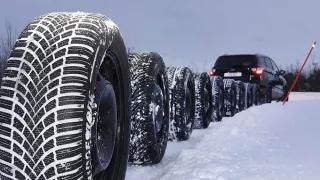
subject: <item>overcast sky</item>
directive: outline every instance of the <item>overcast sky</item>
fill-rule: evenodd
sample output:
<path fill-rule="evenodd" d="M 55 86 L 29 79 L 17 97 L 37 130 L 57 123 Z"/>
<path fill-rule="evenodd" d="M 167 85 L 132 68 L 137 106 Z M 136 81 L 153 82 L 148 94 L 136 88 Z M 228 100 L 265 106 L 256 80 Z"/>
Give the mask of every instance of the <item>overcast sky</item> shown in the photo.
<path fill-rule="evenodd" d="M 131 47 L 135 51 L 155 51 L 161 54 L 168 65 L 183 65 L 191 67 L 195 62 L 199 70 L 211 67 L 219 55 L 231 53 L 260 53 L 267 54 L 279 64 L 284 65 L 296 62 L 298 58 L 302 62 L 307 54 L 313 42 L 320 39 L 320 0 L 225 0 L 221 1 L 215 0 L 52 0 L 48 1 L 42 0 L 0 0 L 0 34 L 3 34 L 5 21 L 8 20 L 19 33 L 34 17 L 50 12 L 75 11 L 97 12 L 108 16 L 119 26 L 124 38 L 127 47 Z M 320 60 L 320 56 L 315 56 L 315 60 Z M 313 53 L 317 55 L 317 47 Z M 205 68 L 205 58 L 208 64 Z"/>

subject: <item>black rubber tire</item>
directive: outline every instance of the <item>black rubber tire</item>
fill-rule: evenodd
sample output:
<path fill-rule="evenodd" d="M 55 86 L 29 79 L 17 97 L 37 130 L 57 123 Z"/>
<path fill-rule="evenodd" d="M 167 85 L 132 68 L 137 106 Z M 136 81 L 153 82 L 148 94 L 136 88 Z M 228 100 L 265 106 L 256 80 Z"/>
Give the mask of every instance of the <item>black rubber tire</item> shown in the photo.
<path fill-rule="evenodd" d="M 171 67 L 167 68 L 169 83 L 169 88 L 170 110 L 170 119 L 169 136 L 169 140 L 173 140 L 182 141 L 188 140 L 192 133 L 195 115 L 195 91 L 194 76 L 192 71 L 187 67 Z M 186 105 L 188 101 L 189 105 L 189 115 L 187 115 L 185 111 L 187 109 Z"/>
<path fill-rule="evenodd" d="M 213 76 L 211 77 L 212 89 L 212 95 L 213 101 L 212 99 L 213 106 L 213 110 L 212 121 L 216 121 L 217 122 L 221 121 L 224 116 L 225 112 L 224 111 L 224 87 L 223 78 L 219 76 Z"/>
<path fill-rule="evenodd" d="M 165 153 L 168 141 L 169 121 L 169 103 L 168 80 L 165 70 L 166 68 L 162 57 L 158 53 L 150 52 L 143 53 L 133 53 L 129 54 L 130 70 L 131 77 L 132 99 L 131 105 L 132 109 L 131 122 L 131 134 L 130 141 L 129 162 L 138 165 L 150 165 L 159 163 L 162 159 Z M 156 120 L 161 121 L 161 125 L 157 128 Z M 158 111 L 154 108 L 158 106 Z"/>
<path fill-rule="evenodd" d="M 130 85 L 128 61 L 126 50 L 119 30 L 112 21 L 103 15 L 90 13 L 50 13 L 35 19 L 23 30 L 13 48 L 5 70 L 0 91 L 0 173 L 3 179 L 115 179 L 124 180 L 127 166 L 130 130 Z M 112 84 L 116 98 L 117 114 L 116 140 L 112 158 L 106 170 L 94 177 L 92 171 L 92 160 L 91 148 L 93 144 L 91 133 L 97 118 L 97 110 L 94 97 L 95 86 L 99 71 Z"/>
<path fill-rule="evenodd" d="M 236 111 L 237 113 L 243 111 L 245 108 L 245 87 L 243 82 L 241 81 L 236 81 L 237 93 L 236 107 Z"/>
<path fill-rule="evenodd" d="M 245 87 L 245 109 L 247 109 L 251 107 L 253 103 L 253 88 L 251 83 L 244 83 Z"/>
<path fill-rule="evenodd" d="M 256 106 L 260 105 L 260 86 L 257 84 L 252 84 L 252 88 L 253 94 L 252 93 L 253 97 L 253 102 L 252 104 Z"/>
<path fill-rule="evenodd" d="M 224 106 L 225 112 L 224 116 L 229 117 L 231 117 L 235 115 L 236 113 L 236 96 L 237 92 L 236 87 L 236 82 L 232 79 L 223 79 L 224 87 Z"/>
<path fill-rule="evenodd" d="M 199 73 L 195 74 L 195 92 L 196 100 L 195 107 L 196 105 L 195 114 L 195 119 L 193 128 L 196 129 L 206 129 L 210 124 L 212 116 L 213 106 L 212 99 L 213 101 L 212 94 L 212 85 L 210 80 L 210 76 L 205 72 L 201 73 Z"/>
<path fill-rule="evenodd" d="M 270 84 L 267 88 L 267 91 L 265 97 L 265 102 L 267 103 L 271 103 L 272 101 L 272 88 Z"/>

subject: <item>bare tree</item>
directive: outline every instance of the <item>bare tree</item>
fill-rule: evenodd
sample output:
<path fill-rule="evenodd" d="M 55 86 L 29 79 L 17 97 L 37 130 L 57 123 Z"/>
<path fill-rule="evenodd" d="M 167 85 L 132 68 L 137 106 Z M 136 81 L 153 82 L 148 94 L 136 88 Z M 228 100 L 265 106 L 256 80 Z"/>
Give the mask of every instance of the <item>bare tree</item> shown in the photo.
<path fill-rule="evenodd" d="M 192 60 L 191 67 L 190 69 L 194 72 L 192 73 L 198 73 L 199 72 L 198 69 L 197 64 L 193 61 Z"/>
<path fill-rule="evenodd" d="M 204 61 L 204 66 L 203 71 L 205 72 L 209 71 L 208 70 L 207 58 L 205 58 Z"/>
<path fill-rule="evenodd" d="M 5 29 L 6 27 L 5 34 L 1 37 L 0 38 L 0 59 L 1 61 L 5 60 L 5 62 L 8 58 L 10 54 L 12 48 L 14 44 L 17 37 L 17 33 L 14 30 L 11 24 L 7 21 L 5 23 Z"/>
<path fill-rule="evenodd" d="M 9 57 L 12 49 L 16 40 L 18 34 L 16 32 L 13 28 L 11 24 L 7 21 L 5 23 L 5 31 L 3 36 L 0 36 L 0 78 L 2 78 L 3 73 L 6 66 L 7 60 Z"/>

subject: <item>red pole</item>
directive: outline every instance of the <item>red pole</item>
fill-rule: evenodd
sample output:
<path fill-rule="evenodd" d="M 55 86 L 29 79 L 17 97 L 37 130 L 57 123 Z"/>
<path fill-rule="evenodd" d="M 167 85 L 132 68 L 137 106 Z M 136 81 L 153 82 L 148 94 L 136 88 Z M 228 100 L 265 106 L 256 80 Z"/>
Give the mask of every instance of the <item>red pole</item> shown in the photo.
<path fill-rule="evenodd" d="M 316 41 L 315 41 L 312 46 L 302 66 L 295 79 L 288 92 L 284 100 L 283 101 L 283 105 L 284 105 L 288 98 L 288 97 L 296 83 L 297 83 L 297 81 L 300 76 L 303 69 L 313 50 L 316 45 Z"/>

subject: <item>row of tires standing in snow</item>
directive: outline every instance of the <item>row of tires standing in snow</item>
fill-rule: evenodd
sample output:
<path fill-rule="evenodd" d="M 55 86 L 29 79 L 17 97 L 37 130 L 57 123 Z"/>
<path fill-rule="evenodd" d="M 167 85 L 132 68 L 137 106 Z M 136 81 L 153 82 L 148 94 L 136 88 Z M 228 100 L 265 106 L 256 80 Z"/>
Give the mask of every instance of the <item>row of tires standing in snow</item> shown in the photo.
<path fill-rule="evenodd" d="M 52 13 L 41 16 L 31 21 L 19 36 L 10 54 L 1 84 L 0 95 L 0 179 L 101 179 L 124 180 L 128 163 L 147 165 L 160 163 L 165 153 L 168 141 L 185 141 L 189 139 L 194 129 L 207 128 L 212 121 L 221 121 L 224 116 L 231 116 L 259 102 L 255 85 L 209 75 L 207 72 L 194 73 L 187 67 L 167 67 L 159 54 L 151 52 L 128 54 L 118 27 L 104 15 L 98 14 L 78 12 L 74 13 Z"/>
<path fill-rule="evenodd" d="M 162 58 L 159 54 L 152 52 L 145 52 L 143 53 L 135 53 L 129 54 L 130 69 L 131 77 L 132 99 L 131 131 L 129 161 L 134 164 L 145 165 L 156 164 L 161 161 L 165 153 L 168 141 L 185 141 L 189 139 L 192 133 L 193 129 L 204 129 L 208 127 L 211 122 L 221 121 L 223 117 L 232 116 L 252 106 L 260 104 L 259 95 L 259 89 L 255 84 L 245 83 L 231 79 L 224 79 L 219 76 L 209 76 L 208 72 L 195 73 L 187 67 L 166 67 Z"/>

